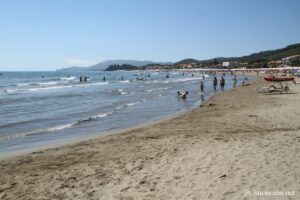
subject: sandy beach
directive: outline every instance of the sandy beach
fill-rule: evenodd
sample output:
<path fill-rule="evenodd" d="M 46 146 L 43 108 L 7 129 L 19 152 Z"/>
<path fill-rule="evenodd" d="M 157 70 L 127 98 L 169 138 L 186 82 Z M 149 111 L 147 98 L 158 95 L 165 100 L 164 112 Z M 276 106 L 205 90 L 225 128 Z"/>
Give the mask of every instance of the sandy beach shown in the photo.
<path fill-rule="evenodd" d="M 119 134 L 110 135 L 60 147 L 34 152 L 29 154 L 0 161 L 0 199 L 122 199 L 126 200 L 153 199 L 229 199 L 300 199 L 300 91 L 300 85 L 290 85 L 291 90 L 289 94 L 263 94 L 255 92 L 257 87 L 271 85 L 259 78 L 254 84 L 219 93 L 204 105 L 189 112 L 163 122 L 135 129 Z"/>

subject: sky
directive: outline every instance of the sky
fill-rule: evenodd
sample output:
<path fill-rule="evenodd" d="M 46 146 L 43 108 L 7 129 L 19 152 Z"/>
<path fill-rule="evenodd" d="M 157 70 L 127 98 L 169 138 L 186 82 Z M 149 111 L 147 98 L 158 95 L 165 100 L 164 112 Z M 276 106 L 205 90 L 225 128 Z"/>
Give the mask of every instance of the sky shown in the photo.
<path fill-rule="evenodd" d="M 175 62 L 187 58 L 192 58 L 201 60 L 217 57 L 243 56 L 260 51 L 282 48 L 288 45 L 300 42 L 300 0 L 294 0 L 0 0 L 0 71 L 48 71 L 70 66 L 89 66 L 105 60 L 118 59 L 165 61 Z"/>

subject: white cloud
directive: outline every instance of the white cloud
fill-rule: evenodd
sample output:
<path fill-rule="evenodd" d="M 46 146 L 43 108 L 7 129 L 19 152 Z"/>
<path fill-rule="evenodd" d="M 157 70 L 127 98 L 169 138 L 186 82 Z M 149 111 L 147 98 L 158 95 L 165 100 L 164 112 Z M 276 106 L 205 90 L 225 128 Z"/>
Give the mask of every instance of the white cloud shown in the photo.
<path fill-rule="evenodd" d="M 75 66 L 79 66 L 84 67 L 96 64 L 98 62 L 94 60 L 89 60 L 77 58 L 65 58 L 64 60 L 67 65 Z"/>

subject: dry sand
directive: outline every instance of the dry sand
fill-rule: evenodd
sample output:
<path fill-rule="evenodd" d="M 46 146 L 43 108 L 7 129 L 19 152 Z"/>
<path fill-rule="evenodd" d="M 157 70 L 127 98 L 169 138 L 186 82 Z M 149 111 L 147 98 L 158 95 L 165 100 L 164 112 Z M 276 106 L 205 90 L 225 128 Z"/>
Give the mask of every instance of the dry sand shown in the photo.
<path fill-rule="evenodd" d="M 133 130 L 120 134 L 103 137 L 57 148 L 40 151 L 26 155 L 0 161 L 0 199 L 140 199 L 229 199 L 300 199 L 300 86 L 291 86 L 291 90 L 296 93 L 277 95 L 266 95 L 256 93 L 255 88 L 261 85 L 267 85 L 262 79 L 258 79 L 254 85 L 239 88 L 218 94 L 204 106 L 170 120 L 149 126 Z M 255 196 L 254 192 L 266 192 L 290 192 L 288 196 Z"/>

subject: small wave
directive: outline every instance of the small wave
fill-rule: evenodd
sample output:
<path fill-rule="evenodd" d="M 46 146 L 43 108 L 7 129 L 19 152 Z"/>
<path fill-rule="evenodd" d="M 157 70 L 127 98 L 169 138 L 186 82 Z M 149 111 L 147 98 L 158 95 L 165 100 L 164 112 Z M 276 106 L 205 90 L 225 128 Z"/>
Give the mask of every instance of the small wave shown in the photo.
<path fill-rule="evenodd" d="M 82 87 L 98 85 L 105 85 L 110 83 L 108 82 L 100 82 L 98 83 L 83 84 L 77 85 L 63 85 L 53 86 L 45 87 L 41 87 L 18 89 L 8 89 L 3 92 L 5 92 L 9 93 L 24 92 L 33 92 L 43 90 L 47 90 L 62 89 L 67 88 Z M 54 84 L 54 83 L 55 82 L 51 83 Z"/>
<path fill-rule="evenodd" d="M 64 129 L 72 127 L 74 124 L 70 123 L 70 124 L 61 125 L 51 128 L 48 129 L 47 132 L 51 132 Z"/>
<path fill-rule="evenodd" d="M 84 87 L 88 86 L 101 85 L 106 85 L 110 83 L 108 82 L 97 82 L 95 83 L 85 83 L 77 85 L 73 85 L 73 87 Z"/>
<path fill-rule="evenodd" d="M 24 92 L 28 91 L 33 92 L 41 90 L 51 90 L 56 89 L 69 88 L 73 86 L 70 85 L 68 86 L 59 86 L 43 87 L 32 88 L 26 89 L 7 89 L 6 92 L 11 93 L 20 92 Z"/>
<path fill-rule="evenodd" d="M 111 115 L 115 112 L 112 111 L 110 112 L 109 112 L 101 114 L 96 115 L 97 118 L 103 118 L 107 116 Z"/>
<path fill-rule="evenodd" d="M 163 88 L 158 88 L 158 90 L 167 90 L 172 88 L 170 87 L 161 87 Z"/>
<path fill-rule="evenodd" d="M 141 102 L 137 101 L 135 102 L 128 103 L 124 104 L 128 107 L 131 107 Z"/>
<path fill-rule="evenodd" d="M 71 76 L 69 77 L 65 77 L 59 78 L 62 80 L 73 80 L 77 78 L 75 76 Z"/>
<path fill-rule="evenodd" d="M 171 88 L 172 87 L 163 87 L 161 88 L 152 89 L 148 89 L 145 91 L 150 92 L 154 91 L 167 90 Z"/>
<path fill-rule="evenodd" d="M 123 80 L 125 81 L 120 81 L 120 83 L 129 83 L 131 81 L 127 80 Z"/>
<path fill-rule="evenodd" d="M 134 103 L 127 103 L 126 106 L 131 107 L 129 106 L 134 106 L 136 104 Z"/>
<path fill-rule="evenodd" d="M 124 95 L 128 93 L 126 92 L 122 89 L 113 89 L 115 90 L 110 90 L 109 93 L 109 95 L 113 96 L 120 95 Z"/>
<path fill-rule="evenodd" d="M 51 128 L 37 129 L 21 133 L 19 133 L 11 135 L 0 135 L 0 141 L 4 141 L 14 139 L 21 137 L 25 137 L 31 135 L 33 135 L 41 133 L 48 133 L 57 131 L 73 127 L 82 123 L 85 122 L 91 121 L 106 117 L 113 114 L 114 112 L 115 111 L 110 111 L 112 112 L 103 113 L 80 120 L 77 121 L 73 123 L 63 124 L 52 127 Z M 4 126 L 6 125 L 1 125 Z"/>
<path fill-rule="evenodd" d="M 204 78 L 200 77 L 198 78 L 187 78 L 179 79 L 171 80 L 170 82 L 176 83 L 177 82 L 183 82 L 190 81 L 201 80 Z"/>
<path fill-rule="evenodd" d="M 77 121 L 74 125 L 77 125 L 81 123 L 86 122 L 97 120 L 97 119 L 106 117 L 113 114 L 114 113 L 112 110 L 111 112 L 103 113 L 93 116 L 83 119 Z"/>
<path fill-rule="evenodd" d="M 71 123 L 69 124 L 60 125 L 53 127 L 49 128 L 39 129 L 34 130 L 21 133 L 19 133 L 12 135 L 6 135 L 0 136 L 0 141 L 4 141 L 14 139 L 21 137 L 25 137 L 31 135 L 33 135 L 41 133 L 47 133 L 65 129 L 68 128 L 69 128 L 75 125 L 75 123 Z"/>
<path fill-rule="evenodd" d="M 18 83 L 14 85 L 12 86 L 29 86 L 31 84 L 27 83 Z"/>
<path fill-rule="evenodd" d="M 59 84 L 59 82 L 39 82 L 35 84 L 42 86 L 53 85 Z"/>
<path fill-rule="evenodd" d="M 123 106 L 118 106 L 114 109 L 117 110 L 119 110 L 123 108 Z"/>

